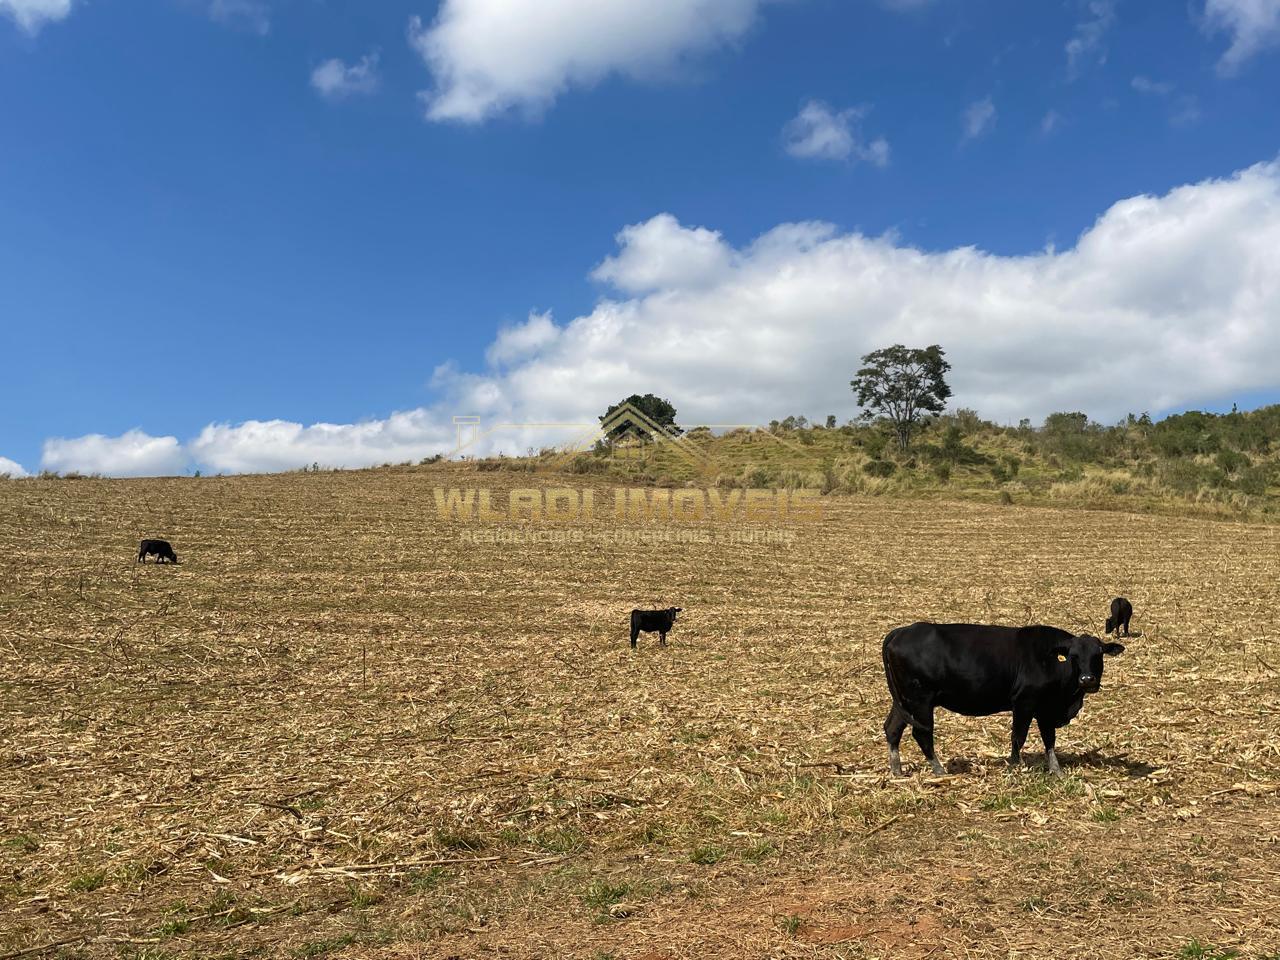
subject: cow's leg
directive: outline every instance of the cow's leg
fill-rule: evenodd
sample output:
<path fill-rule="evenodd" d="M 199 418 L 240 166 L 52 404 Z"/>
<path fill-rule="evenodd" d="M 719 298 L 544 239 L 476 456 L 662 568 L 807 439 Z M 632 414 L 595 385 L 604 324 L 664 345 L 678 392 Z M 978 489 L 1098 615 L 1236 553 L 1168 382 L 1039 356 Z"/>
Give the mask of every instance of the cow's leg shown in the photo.
<path fill-rule="evenodd" d="M 928 727 L 918 727 L 912 723 L 912 734 L 931 766 L 932 772 L 939 777 L 945 775 L 945 770 L 936 758 L 934 750 L 933 718 L 934 712 L 932 706 L 925 711 L 912 714 L 923 722 L 927 723 Z"/>
<path fill-rule="evenodd" d="M 637 626 L 633 624 L 631 630 L 630 645 L 633 650 L 637 648 L 637 639 L 640 631 Z"/>
<path fill-rule="evenodd" d="M 1031 712 L 1022 708 L 1015 706 L 1013 713 L 1011 741 L 1011 753 L 1008 761 L 1010 766 L 1020 766 L 1022 762 L 1021 752 L 1026 741 L 1033 716 Z"/>
<path fill-rule="evenodd" d="M 889 760 L 891 776 L 896 777 L 903 777 L 900 758 L 900 745 L 903 734 L 909 722 L 907 716 L 895 702 L 891 704 L 890 710 L 884 724 L 884 729 L 889 751 Z"/>
<path fill-rule="evenodd" d="M 667 644 L 666 637 L 667 635 L 665 631 L 660 631 L 660 646 L 666 646 Z"/>
<path fill-rule="evenodd" d="M 1061 771 L 1058 759 L 1055 752 L 1056 730 L 1052 723 L 1037 717 L 1037 724 L 1045 747 L 1048 772 L 1054 776 L 1061 776 Z"/>

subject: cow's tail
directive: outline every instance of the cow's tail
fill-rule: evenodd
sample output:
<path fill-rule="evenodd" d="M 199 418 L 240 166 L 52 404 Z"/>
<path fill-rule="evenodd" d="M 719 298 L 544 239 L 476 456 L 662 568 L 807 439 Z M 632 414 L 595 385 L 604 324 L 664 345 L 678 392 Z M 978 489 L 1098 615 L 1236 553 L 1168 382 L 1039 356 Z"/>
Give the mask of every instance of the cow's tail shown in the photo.
<path fill-rule="evenodd" d="M 914 729 L 925 730 L 932 730 L 932 724 L 925 724 L 918 720 L 907 708 L 900 691 L 900 687 L 891 662 L 889 652 L 889 645 L 902 628 L 897 628 L 886 635 L 882 648 L 882 657 L 887 682 L 893 703 L 907 718 L 909 723 Z"/>

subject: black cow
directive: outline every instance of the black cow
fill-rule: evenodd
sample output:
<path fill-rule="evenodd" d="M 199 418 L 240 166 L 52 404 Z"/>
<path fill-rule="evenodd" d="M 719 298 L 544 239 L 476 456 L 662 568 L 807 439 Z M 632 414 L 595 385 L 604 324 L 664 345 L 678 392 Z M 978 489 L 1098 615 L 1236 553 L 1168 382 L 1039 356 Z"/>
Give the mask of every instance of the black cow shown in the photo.
<path fill-rule="evenodd" d="M 168 541 L 160 539 L 143 539 L 140 544 L 138 556 L 138 562 L 144 562 L 147 556 L 155 556 L 157 564 L 164 561 L 178 563 L 177 555 Z"/>
<path fill-rule="evenodd" d="M 1065 726 L 1078 714 L 1086 694 L 1099 690 L 1106 655 L 1121 654 L 1124 646 L 1046 626 L 1006 627 L 921 622 L 890 631 L 883 643 L 883 659 L 892 705 L 884 725 L 892 775 L 901 776 L 899 745 L 907 725 L 936 775 L 945 774 L 934 753 L 934 710 L 938 707 L 969 716 L 985 716 L 1012 710 L 1012 742 L 1009 763 L 1018 766 L 1031 721 L 1035 719 L 1045 746 L 1049 772 L 1061 772 L 1054 750 L 1056 728 Z"/>
<path fill-rule="evenodd" d="M 660 610 L 642 610 L 636 609 L 631 612 L 630 628 L 631 632 L 631 646 L 634 650 L 637 645 L 637 639 L 640 632 L 658 632 L 660 636 L 660 644 L 666 646 L 666 634 L 671 630 L 678 614 L 683 608 L 673 607 Z"/>
<path fill-rule="evenodd" d="M 1106 633 L 1111 634 L 1114 630 L 1117 634 L 1122 626 L 1125 637 L 1130 636 L 1130 622 L 1133 612 L 1132 604 L 1126 598 L 1118 597 L 1111 602 L 1111 614 L 1106 621 Z"/>

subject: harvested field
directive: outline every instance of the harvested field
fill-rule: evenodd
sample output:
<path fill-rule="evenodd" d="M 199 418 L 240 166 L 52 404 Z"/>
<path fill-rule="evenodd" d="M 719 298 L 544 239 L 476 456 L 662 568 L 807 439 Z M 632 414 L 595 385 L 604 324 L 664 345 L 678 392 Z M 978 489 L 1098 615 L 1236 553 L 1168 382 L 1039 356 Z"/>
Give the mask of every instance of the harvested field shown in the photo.
<path fill-rule="evenodd" d="M 1100 512 L 830 497 L 820 516 L 735 524 L 580 521 L 487 530 L 576 532 L 577 541 L 467 542 L 462 522 L 438 517 L 434 487 L 593 486 L 604 501 L 605 482 L 448 467 L 227 479 L 0 481 L 0 957 L 468 957 L 714 960 L 721 958 L 1016 957 L 1276 957 L 1280 947 L 1280 527 Z M 878 646 L 888 628 L 920 619 L 1050 623 L 1099 633 L 1112 595 L 1134 600 L 1136 636 L 1057 743 L 1067 777 L 1046 778 L 1034 730 L 1025 771 L 1006 770 L 1008 718 L 938 717 L 939 754 L 951 775 L 932 780 L 909 738 L 902 750 L 911 778 L 889 780 L 881 727 L 887 707 Z M 627 614 L 634 605 L 685 607 L 666 650 L 646 634 L 636 655 L 627 650 Z M 171 538 L 183 562 L 173 567 L 133 562 L 140 536 Z M 720 535 L 745 530 L 779 535 L 744 543 Z"/>

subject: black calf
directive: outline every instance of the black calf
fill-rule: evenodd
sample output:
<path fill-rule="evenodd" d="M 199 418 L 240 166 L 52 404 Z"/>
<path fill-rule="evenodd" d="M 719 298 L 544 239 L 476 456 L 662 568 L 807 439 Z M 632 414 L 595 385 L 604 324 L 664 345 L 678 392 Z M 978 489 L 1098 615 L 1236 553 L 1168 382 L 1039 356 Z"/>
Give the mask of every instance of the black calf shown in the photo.
<path fill-rule="evenodd" d="M 168 541 L 160 539 L 145 539 L 141 541 L 138 556 L 138 562 L 145 562 L 146 556 L 155 556 L 157 564 L 163 561 L 178 563 L 177 555 Z"/>
<path fill-rule="evenodd" d="M 633 649 L 637 647 L 637 639 L 640 632 L 658 632 L 660 636 L 660 644 L 666 646 L 666 634 L 671 630 L 678 614 L 683 608 L 674 607 L 661 610 L 633 610 L 631 614 L 630 627 L 631 627 L 630 642 Z"/>
<path fill-rule="evenodd" d="M 1130 622 L 1133 612 L 1132 604 L 1126 598 L 1118 597 L 1111 602 L 1111 614 L 1106 621 L 1106 633 L 1118 632 L 1123 627 L 1125 637 L 1130 636 Z"/>

